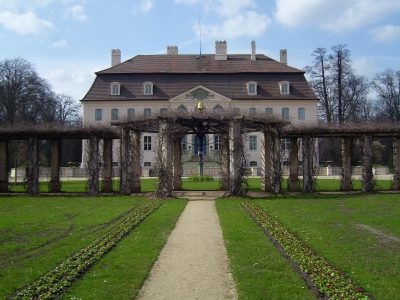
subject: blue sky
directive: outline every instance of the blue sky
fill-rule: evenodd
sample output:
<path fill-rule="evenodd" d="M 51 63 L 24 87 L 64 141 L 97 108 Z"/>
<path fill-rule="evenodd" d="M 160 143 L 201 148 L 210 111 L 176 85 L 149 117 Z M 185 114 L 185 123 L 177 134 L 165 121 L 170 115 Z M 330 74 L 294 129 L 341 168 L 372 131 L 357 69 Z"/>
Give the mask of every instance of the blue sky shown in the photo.
<path fill-rule="evenodd" d="M 203 54 L 215 53 L 215 40 L 227 40 L 228 53 L 242 54 L 249 53 L 252 39 L 256 41 L 257 51 L 279 61 L 279 49 L 288 49 L 288 65 L 301 69 L 312 62 L 311 52 L 318 47 L 330 48 L 335 45 L 348 44 L 356 73 L 370 77 L 388 68 L 400 71 L 400 0 L 171 0 L 115 0 L 111 1 L 89 0 L 0 0 L 0 59 L 22 57 L 33 63 L 40 76 L 47 79 L 57 93 L 67 93 L 78 101 L 86 94 L 94 79 L 94 72 L 111 66 L 111 49 L 120 49 L 123 61 L 139 54 L 164 54 L 169 45 L 178 45 L 180 54 L 196 54 L 200 52 L 199 31 L 199 13 L 201 26 L 201 50 Z"/>

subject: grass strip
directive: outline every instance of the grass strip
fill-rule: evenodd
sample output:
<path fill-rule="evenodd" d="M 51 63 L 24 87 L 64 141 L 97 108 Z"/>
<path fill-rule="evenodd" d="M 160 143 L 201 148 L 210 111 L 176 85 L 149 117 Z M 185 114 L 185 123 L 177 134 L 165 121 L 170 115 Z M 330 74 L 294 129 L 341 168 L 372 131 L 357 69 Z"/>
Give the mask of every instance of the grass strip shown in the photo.
<path fill-rule="evenodd" d="M 10 299 L 51 299 L 58 294 L 64 289 L 69 286 L 91 266 L 96 262 L 117 243 L 137 225 L 155 210 L 160 207 L 161 203 L 157 202 L 153 202 L 143 207 L 138 208 L 90 244 L 68 258 L 59 265 L 27 285 L 10 297 Z"/>
<path fill-rule="evenodd" d="M 320 292 L 329 296 L 331 300 L 342 299 L 371 299 L 372 297 L 364 293 L 364 289 L 355 285 L 352 279 L 348 278 L 338 269 L 330 265 L 324 258 L 320 256 L 306 244 L 302 242 L 299 238 L 291 232 L 281 223 L 264 211 L 258 204 L 247 202 L 242 204 L 260 225 L 270 233 L 283 248 L 293 261 L 295 261 L 305 273 L 309 275 L 311 279 Z"/>
<path fill-rule="evenodd" d="M 128 299 L 134 299 L 158 257 L 187 202 L 186 200 L 178 199 L 172 199 L 167 201 L 156 211 L 149 216 L 116 246 L 112 251 L 108 253 L 97 263 L 85 273 L 83 277 L 58 298 L 61 300 L 80 299 L 105 299 L 109 300 Z"/>
<path fill-rule="evenodd" d="M 265 235 L 251 219 L 245 211 L 240 205 L 243 199 L 216 199 L 216 206 L 230 263 L 232 274 L 235 281 L 239 299 L 243 300 L 264 299 L 268 299 L 272 300 L 295 299 L 310 300 L 315 298 L 314 294 L 308 288 L 297 272 L 295 272 L 289 262 L 279 253 L 271 242 L 265 238 Z"/>

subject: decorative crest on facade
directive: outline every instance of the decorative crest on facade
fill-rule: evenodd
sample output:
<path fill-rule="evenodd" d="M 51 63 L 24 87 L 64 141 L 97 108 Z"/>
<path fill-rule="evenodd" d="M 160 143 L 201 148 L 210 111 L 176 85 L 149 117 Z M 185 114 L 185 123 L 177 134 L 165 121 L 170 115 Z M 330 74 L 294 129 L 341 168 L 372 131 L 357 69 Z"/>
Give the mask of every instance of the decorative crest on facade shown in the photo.
<path fill-rule="evenodd" d="M 211 94 L 207 91 L 201 88 L 198 88 L 190 93 L 190 95 L 193 99 L 194 100 L 207 100 L 210 95 Z"/>

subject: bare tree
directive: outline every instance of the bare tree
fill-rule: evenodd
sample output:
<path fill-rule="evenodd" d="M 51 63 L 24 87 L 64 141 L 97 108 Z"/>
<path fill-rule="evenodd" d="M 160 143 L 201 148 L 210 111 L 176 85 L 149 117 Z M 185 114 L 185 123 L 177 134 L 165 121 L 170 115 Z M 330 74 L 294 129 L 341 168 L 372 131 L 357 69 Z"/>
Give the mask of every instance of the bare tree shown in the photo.
<path fill-rule="evenodd" d="M 352 122 L 356 122 L 365 121 L 366 111 L 369 102 L 367 98 L 370 88 L 370 84 L 368 78 L 364 76 L 360 76 L 353 73 L 349 73 L 346 77 L 342 85 L 342 111 L 343 121 L 347 123 Z"/>
<path fill-rule="evenodd" d="M 341 44 L 337 46 L 334 46 L 330 49 L 334 52 L 329 55 L 329 59 L 331 67 L 331 71 L 333 82 L 334 87 L 336 91 L 337 106 L 338 112 L 337 111 L 339 124 L 344 124 L 344 98 L 343 100 L 346 77 L 352 74 L 350 54 L 350 50 L 348 50 L 346 44 Z"/>
<path fill-rule="evenodd" d="M 320 107 L 322 116 L 328 123 L 332 123 L 332 117 L 334 110 L 332 99 L 331 90 L 331 76 L 329 75 L 330 65 L 326 51 L 326 48 L 318 48 L 311 54 L 314 58 L 313 65 L 305 67 L 306 73 L 310 74 L 311 79 L 309 82 L 314 91 L 320 99 L 319 107 Z"/>
<path fill-rule="evenodd" d="M 384 120 L 388 120 L 394 123 L 400 123 L 400 71 L 395 71 L 391 69 L 388 69 L 384 71 L 375 75 L 373 79 L 372 86 L 373 90 L 377 93 L 378 98 L 377 101 L 377 105 L 380 110 L 380 118 Z"/>
<path fill-rule="evenodd" d="M 75 101 L 69 95 L 63 94 L 58 94 L 55 99 L 55 111 L 54 113 L 56 121 L 61 124 L 74 123 L 80 123 L 81 117 L 81 105 Z"/>
<path fill-rule="evenodd" d="M 39 77 L 31 63 L 20 57 L 12 59 L 6 59 L 0 62 L 0 122 L 11 124 L 20 121 L 26 121 L 27 118 L 32 107 L 32 104 L 41 92 L 44 81 Z"/>

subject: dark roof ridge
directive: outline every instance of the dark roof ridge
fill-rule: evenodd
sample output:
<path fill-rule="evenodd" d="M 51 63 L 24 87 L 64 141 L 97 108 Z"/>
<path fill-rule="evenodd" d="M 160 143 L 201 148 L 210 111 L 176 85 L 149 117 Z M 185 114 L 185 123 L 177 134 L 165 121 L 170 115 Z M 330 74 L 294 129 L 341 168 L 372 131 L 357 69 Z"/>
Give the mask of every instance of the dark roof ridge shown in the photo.
<path fill-rule="evenodd" d="M 104 74 L 115 74 L 142 73 L 140 74 L 163 73 L 176 74 L 201 73 L 205 74 L 210 73 L 218 73 L 222 74 L 227 73 L 304 73 L 304 71 L 281 63 L 263 54 L 256 54 L 257 60 L 253 61 L 250 54 L 227 54 L 227 60 L 217 60 L 213 59 L 215 54 L 139 54 L 119 64 L 109 68 L 96 72 L 95 75 Z"/>

